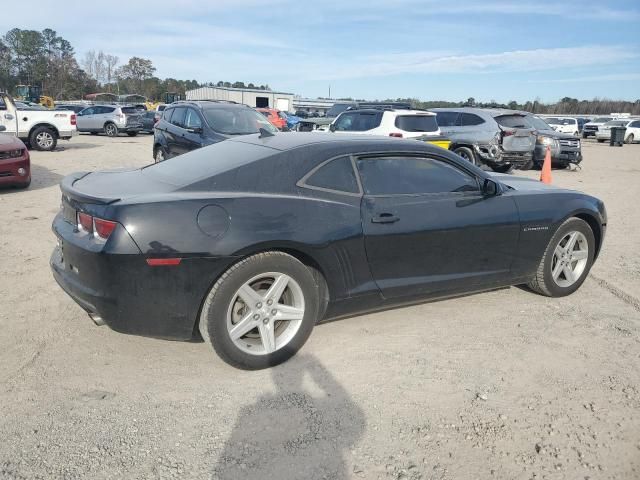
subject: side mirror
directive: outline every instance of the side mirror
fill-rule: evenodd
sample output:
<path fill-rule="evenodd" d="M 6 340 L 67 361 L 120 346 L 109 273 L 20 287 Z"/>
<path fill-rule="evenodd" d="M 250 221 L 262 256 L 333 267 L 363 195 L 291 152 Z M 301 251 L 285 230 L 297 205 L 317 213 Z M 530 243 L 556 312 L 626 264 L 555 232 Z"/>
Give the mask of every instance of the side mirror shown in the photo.
<path fill-rule="evenodd" d="M 487 197 L 494 196 L 498 195 L 499 189 L 497 183 L 489 179 L 485 179 L 483 183 L 482 190 L 482 194 Z"/>
<path fill-rule="evenodd" d="M 335 132 L 336 131 L 336 127 L 334 123 L 330 124 L 329 129 L 331 132 Z"/>
<path fill-rule="evenodd" d="M 6 131 L 6 126 L 2 125 L 0 125 L 0 132 L 2 132 Z"/>

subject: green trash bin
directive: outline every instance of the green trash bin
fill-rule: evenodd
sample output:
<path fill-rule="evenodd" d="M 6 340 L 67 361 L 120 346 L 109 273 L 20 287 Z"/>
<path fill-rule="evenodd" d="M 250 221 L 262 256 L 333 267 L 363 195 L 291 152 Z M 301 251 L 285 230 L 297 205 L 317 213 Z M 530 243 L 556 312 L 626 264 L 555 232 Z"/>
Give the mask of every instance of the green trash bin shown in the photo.
<path fill-rule="evenodd" d="M 610 132 L 610 146 L 623 146 L 626 132 L 626 127 L 611 127 Z"/>

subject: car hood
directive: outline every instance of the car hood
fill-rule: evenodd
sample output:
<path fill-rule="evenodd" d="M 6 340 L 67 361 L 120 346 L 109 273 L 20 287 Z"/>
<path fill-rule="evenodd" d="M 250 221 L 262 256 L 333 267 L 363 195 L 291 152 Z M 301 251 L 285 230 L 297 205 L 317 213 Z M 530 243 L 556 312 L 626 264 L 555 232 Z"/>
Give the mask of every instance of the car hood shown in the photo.
<path fill-rule="evenodd" d="M 22 141 L 12 135 L 4 133 L 0 133 L 0 150 L 7 150 L 24 149 L 25 147 Z"/>
<path fill-rule="evenodd" d="M 560 191 L 567 190 L 552 185 L 546 184 L 537 180 L 508 174 L 492 173 L 490 175 L 501 183 L 517 191 Z"/>

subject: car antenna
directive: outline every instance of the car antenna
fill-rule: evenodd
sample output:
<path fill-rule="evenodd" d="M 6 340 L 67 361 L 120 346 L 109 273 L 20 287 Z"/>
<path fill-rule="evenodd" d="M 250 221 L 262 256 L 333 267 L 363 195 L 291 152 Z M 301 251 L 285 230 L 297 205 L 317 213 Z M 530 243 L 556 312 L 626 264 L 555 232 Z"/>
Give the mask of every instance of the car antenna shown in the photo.
<path fill-rule="evenodd" d="M 274 133 L 268 130 L 263 127 L 262 126 L 259 130 L 260 133 L 259 138 L 270 137 L 275 135 Z"/>

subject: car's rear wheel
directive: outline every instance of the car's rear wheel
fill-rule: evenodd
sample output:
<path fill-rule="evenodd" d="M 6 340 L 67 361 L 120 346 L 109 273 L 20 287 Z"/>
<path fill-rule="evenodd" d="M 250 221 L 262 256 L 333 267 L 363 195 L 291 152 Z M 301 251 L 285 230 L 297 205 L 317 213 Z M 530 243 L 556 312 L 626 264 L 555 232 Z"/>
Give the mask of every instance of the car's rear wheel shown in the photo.
<path fill-rule="evenodd" d="M 605 139 L 597 139 L 597 142 L 600 143 L 604 143 L 605 141 Z"/>
<path fill-rule="evenodd" d="M 595 248 L 595 237 L 590 227 L 584 220 L 573 217 L 564 222 L 558 229 L 550 241 L 541 260 L 535 277 L 529 284 L 530 288 L 543 295 L 554 297 L 559 297 L 571 294 L 581 286 L 589 272 L 594 260 Z"/>
<path fill-rule="evenodd" d="M 110 137 L 114 137 L 118 136 L 119 130 L 118 132 L 118 127 L 113 123 L 106 123 L 104 127 L 105 134 Z"/>
<path fill-rule="evenodd" d="M 457 147 L 452 151 L 464 159 L 472 164 L 476 165 L 477 161 L 476 156 L 472 149 L 467 147 Z"/>
<path fill-rule="evenodd" d="M 163 147 L 159 146 L 155 148 L 154 153 L 154 159 L 155 163 L 158 163 L 163 161 L 167 159 L 167 156 Z"/>
<path fill-rule="evenodd" d="M 31 133 L 29 137 L 29 142 L 32 148 L 42 151 L 50 151 L 54 150 L 57 144 L 57 136 L 56 132 L 51 129 L 47 127 L 39 127 L 34 129 Z"/>
<path fill-rule="evenodd" d="M 214 284 L 204 301 L 199 320 L 199 329 L 203 339 L 211 343 L 214 349 L 223 360 L 236 367 L 250 370 L 266 368 L 286 361 L 298 351 L 307 340 L 318 318 L 320 298 L 319 287 L 313 271 L 295 258 L 282 252 L 265 252 L 247 258 L 235 264 Z"/>
<path fill-rule="evenodd" d="M 631 134 L 626 138 L 625 142 L 628 144 L 632 144 L 634 141 L 634 136 L 635 135 Z"/>

